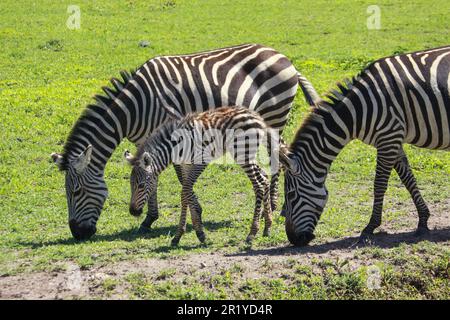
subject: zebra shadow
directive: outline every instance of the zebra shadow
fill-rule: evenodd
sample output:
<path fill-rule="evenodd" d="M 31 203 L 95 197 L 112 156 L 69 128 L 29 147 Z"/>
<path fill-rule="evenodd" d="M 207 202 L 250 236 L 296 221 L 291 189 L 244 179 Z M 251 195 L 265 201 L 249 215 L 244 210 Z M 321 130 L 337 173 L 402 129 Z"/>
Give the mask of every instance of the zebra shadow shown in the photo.
<path fill-rule="evenodd" d="M 169 235 L 173 235 L 176 231 L 177 225 L 171 226 L 154 226 L 149 232 L 143 233 L 139 232 L 137 227 L 128 228 L 115 233 L 103 234 L 96 234 L 90 239 L 82 241 L 78 241 L 71 237 L 64 238 L 50 241 L 19 241 L 15 243 L 18 245 L 35 249 L 47 246 L 60 245 L 75 245 L 85 243 L 92 243 L 106 241 L 115 241 L 119 240 L 129 242 L 139 239 L 147 239 L 165 237 Z M 203 225 L 206 231 L 212 231 L 232 226 L 232 221 L 226 220 L 227 221 L 213 222 L 203 222 Z M 191 224 L 187 224 L 186 232 L 192 232 L 193 228 Z M 179 246 L 176 248 L 189 249 L 193 249 L 196 247 L 187 247 Z M 161 251 L 168 251 L 168 249 L 166 248 Z"/>
<path fill-rule="evenodd" d="M 313 240 L 311 245 L 304 247 L 297 247 L 291 246 L 270 248 L 258 249 L 251 249 L 246 251 L 227 255 L 230 256 L 256 256 L 261 255 L 272 256 L 276 256 L 300 254 L 312 253 L 319 254 L 325 253 L 337 250 L 348 250 L 354 249 L 360 235 L 323 243 L 315 244 Z M 413 231 L 409 232 L 391 233 L 382 232 L 374 234 L 369 245 L 365 245 L 368 247 L 391 248 L 397 247 L 402 244 L 415 244 L 423 241 L 427 241 L 436 243 L 445 242 L 450 240 L 450 227 L 446 227 L 444 228 L 431 230 L 428 235 L 420 236 L 416 236 Z"/>

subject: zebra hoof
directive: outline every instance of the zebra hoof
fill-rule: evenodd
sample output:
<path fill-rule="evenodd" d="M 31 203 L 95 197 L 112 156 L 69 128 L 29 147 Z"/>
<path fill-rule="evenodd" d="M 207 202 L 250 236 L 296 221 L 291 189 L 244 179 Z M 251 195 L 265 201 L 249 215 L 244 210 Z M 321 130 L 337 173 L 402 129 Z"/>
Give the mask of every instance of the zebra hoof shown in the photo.
<path fill-rule="evenodd" d="M 430 229 L 429 231 L 428 227 L 418 227 L 414 234 L 415 237 L 420 237 L 428 235 L 430 233 Z"/>
<path fill-rule="evenodd" d="M 271 232 L 270 228 L 266 228 L 268 229 L 264 229 L 263 234 L 264 237 L 269 237 L 271 233 Z"/>
<path fill-rule="evenodd" d="M 206 236 L 204 232 L 200 232 L 196 233 L 198 240 L 203 244 L 205 244 L 206 240 Z"/>
<path fill-rule="evenodd" d="M 149 234 L 151 232 L 151 228 L 149 227 L 148 227 L 141 225 L 138 230 L 137 233 L 140 234 Z"/>
<path fill-rule="evenodd" d="M 246 243 L 250 245 L 251 245 L 255 237 L 254 235 L 249 235 L 246 239 Z"/>
<path fill-rule="evenodd" d="M 352 248 L 356 248 L 365 247 L 373 244 L 372 234 L 368 234 L 362 233 L 359 238 L 357 242 L 356 242 L 350 247 Z"/>

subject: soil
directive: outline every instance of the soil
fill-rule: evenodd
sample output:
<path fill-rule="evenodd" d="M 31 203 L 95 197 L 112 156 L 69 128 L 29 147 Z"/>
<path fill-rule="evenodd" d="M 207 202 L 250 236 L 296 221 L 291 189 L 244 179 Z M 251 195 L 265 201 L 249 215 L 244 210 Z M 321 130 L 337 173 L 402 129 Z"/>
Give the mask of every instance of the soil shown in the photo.
<path fill-rule="evenodd" d="M 212 275 L 219 274 L 224 270 L 239 266 L 239 271 L 243 279 L 272 278 L 280 278 L 291 268 L 293 262 L 313 266 L 312 261 L 328 259 L 339 261 L 348 260 L 349 269 L 355 269 L 363 265 L 372 265 L 371 259 L 359 258 L 353 246 L 358 239 L 358 235 L 339 239 L 332 239 L 319 243 L 315 240 L 309 247 L 295 248 L 287 244 L 277 247 L 272 247 L 229 254 L 221 252 L 206 253 L 162 259 L 157 258 L 135 261 L 125 261 L 106 266 L 93 267 L 87 270 L 80 270 L 76 264 L 67 264 L 67 271 L 27 273 L 12 276 L 0 277 L 0 299 L 61 299 L 84 298 L 127 298 L 125 281 L 116 287 L 112 295 L 105 296 L 101 284 L 106 279 L 122 279 L 129 273 L 141 273 L 148 277 L 158 278 L 164 270 L 173 270 L 172 278 L 180 279 L 198 272 L 206 273 Z M 402 217 L 384 226 L 383 230 L 373 236 L 371 245 L 383 248 L 393 248 L 402 243 L 412 244 L 425 240 L 438 243 L 446 247 L 450 247 L 450 199 L 430 206 L 431 215 L 429 223 L 430 234 L 419 237 L 415 236 L 414 232 L 417 222 L 417 215 L 414 209 L 410 210 L 411 214 Z"/>

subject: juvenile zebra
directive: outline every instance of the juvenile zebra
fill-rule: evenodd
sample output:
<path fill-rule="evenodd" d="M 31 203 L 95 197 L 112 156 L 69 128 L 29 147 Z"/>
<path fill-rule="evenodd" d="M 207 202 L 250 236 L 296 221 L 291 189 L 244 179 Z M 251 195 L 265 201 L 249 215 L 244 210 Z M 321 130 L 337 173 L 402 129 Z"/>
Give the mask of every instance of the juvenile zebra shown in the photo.
<path fill-rule="evenodd" d="M 418 236 L 429 231 L 427 223 L 430 213 L 420 193 L 414 176 L 402 147 L 403 142 L 419 147 L 431 149 L 450 150 L 450 46 L 439 48 L 384 58 L 374 62 L 365 69 L 355 78 L 345 86 L 339 85 L 340 90 L 335 92 L 329 97 L 331 101 L 325 101 L 319 98 L 313 87 L 300 83 L 309 100 L 315 106 L 312 113 L 304 122 L 282 160 L 287 168 L 285 176 L 285 201 L 283 209 L 286 218 L 285 222 L 286 232 L 290 242 L 296 245 L 305 245 L 314 238 L 313 232 L 327 201 L 328 193 L 325 186 L 325 182 L 330 166 L 341 150 L 353 139 L 358 139 L 377 148 L 377 161 L 374 188 L 373 212 L 369 223 L 363 231 L 360 240 L 364 242 L 381 223 L 383 201 L 392 169 L 396 170 L 400 178 L 410 193 L 418 211 L 419 219 L 417 231 Z"/>
<path fill-rule="evenodd" d="M 270 184 L 265 171 L 256 164 L 256 155 L 258 147 L 268 139 L 272 139 L 271 129 L 267 127 L 264 120 L 260 115 L 245 108 L 232 106 L 220 108 L 200 113 L 191 114 L 177 120 L 170 120 L 165 123 L 140 146 L 135 156 L 126 151 L 124 156 L 133 167 L 130 179 L 131 191 L 130 212 L 140 213 L 149 197 L 156 191 L 158 175 L 172 163 L 180 164 L 182 175 L 181 214 L 178 228 L 171 245 L 177 245 L 186 229 L 186 217 L 188 206 L 190 209 L 193 226 L 199 241 L 205 243 L 205 237 L 201 217 L 201 210 L 193 191 L 194 184 L 210 162 L 228 153 L 232 156 L 236 163 L 242 167 L 252 183 L 256 199 L 253 220 L 247 242 L 251 242 L 259 230 L 259 219 L 262 211 L 264 212 L 265 226 L 263 234 L 268 237 L 272 223 L 270 193 Z"/>

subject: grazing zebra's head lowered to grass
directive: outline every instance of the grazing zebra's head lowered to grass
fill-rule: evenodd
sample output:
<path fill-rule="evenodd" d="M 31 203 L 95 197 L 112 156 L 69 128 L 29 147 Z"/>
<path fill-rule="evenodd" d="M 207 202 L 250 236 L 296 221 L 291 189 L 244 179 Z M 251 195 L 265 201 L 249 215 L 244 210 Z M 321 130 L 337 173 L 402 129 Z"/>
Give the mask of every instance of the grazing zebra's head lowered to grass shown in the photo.
<path fill-rule="evenodd" d="M 309 96 L 313 109 L 311 113 L 303 122 L 288 150 L 283 150 L 281 159 L 286 168 L 285 181 L 285 200 L 284 207 L 286 232 L 290 242 L 295 245 L 302 246 L 308 244 L 314 237 L 313 232 L 324 209 L 328 196 L 325 183 L 331 165 L 342 149 L 352 140 L 357 139 L 377 149 L 377 162 L 374 186 L 374 199 L 370 221 L 361 233 L 360 242 L 366 242 L 381 223 L 383 202 L 389 179 L 393 168 L 397 172 L 402 182 L 411 195 L 418 212 L 419 219 L 416 235 L 422 235 L 428 232 L 427 222 L 430 215 L 428 208 L 421 195 L 402 145 L 406 143 L 423 148 L 450 151 L 450 46 L 437 48 L 383 58 L 372 63 L 346 84 L 338 84 L 339 89 L 331 92 L 327 100 L 321 100 L 314 91 Z M 307 92 L 313 90 L 300 82 L 303 90 Z"/>
<path fill-rule="evenodd" d="M 52 153 L 51 157 L 61 170 L 65 171 L 65 184 L 67 201 L 69 212 L 69 226 L 74 237 L 81 240 L 91 237 L 96 231 L 96 224 L 108 194 L 106 184 L 103 178 L 103 173 L 90 166 L 93 146 L 89 145 L 76 156 L 70 159 L 65 158 L 64 156 L 56 153 Z"/>

